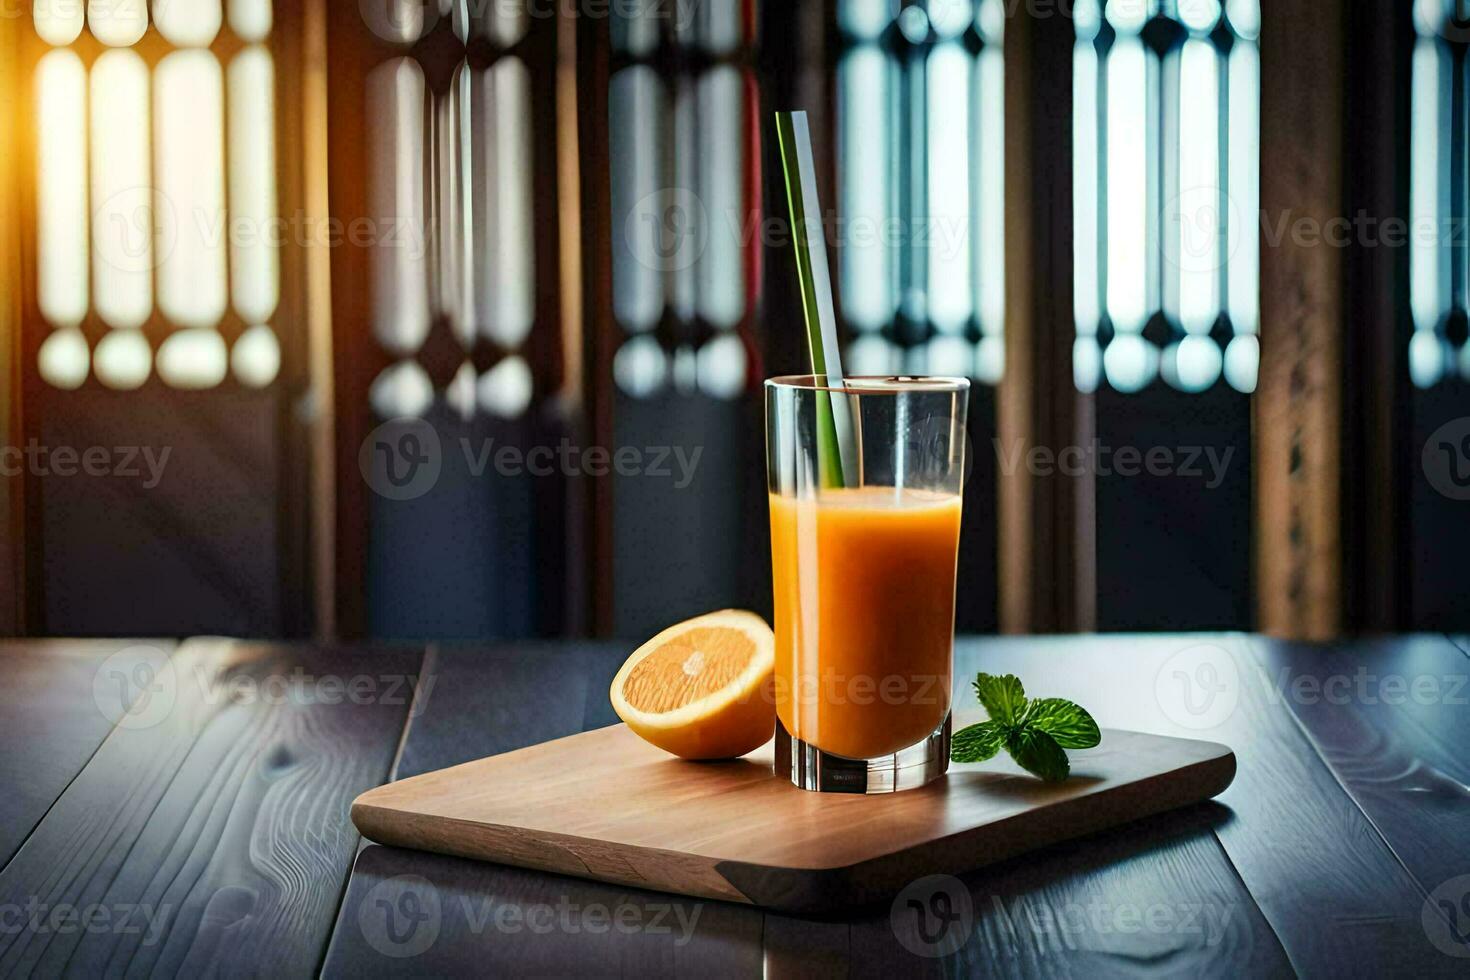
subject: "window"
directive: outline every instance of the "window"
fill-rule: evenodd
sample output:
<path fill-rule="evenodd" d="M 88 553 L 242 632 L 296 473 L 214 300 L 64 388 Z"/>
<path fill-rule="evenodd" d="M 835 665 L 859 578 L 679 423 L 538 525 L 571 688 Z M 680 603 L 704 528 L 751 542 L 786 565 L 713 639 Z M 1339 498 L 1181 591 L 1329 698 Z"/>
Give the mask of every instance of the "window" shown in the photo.
<path fill-rule="evenodd" d="M 1469 105 L 1465 95 L 1466 5 L 1456 0 L 1420 0 L 1414 4 L 1415 43 L 1412 64 L 1410 206 L 1412 214 L 1410 297 L 1413 332 L 1409 348 L 1409 372 L 1414 386 L 1426 390 L 1458 376 L 1470 381 L 1470 344 L 1466 343 L 1470 309 L 1470 246 L 1466 242 L 1466 223 L 1470 210 L 1466 187 L 1470 164 L 1465 145 L 1470 138 Z"/>
<path fill-rule="evenodd" d="M 1088 393 L 1104 382 L 1120 393 L 1138 392 L 1158 379 L 1181 392 L 1201 392 L 1223 379 L 1239 393 L 1255 390 L 1258 364 L 1258 283 L 1259 4 L 1253 0 L 1152 0 L 1079 0 L 1075 7 L 1074 128 L 1076 387 Z"/>
<path fill-rule="evenodd" d="M 135 0 L 38 0 L 33 9 L 34 30 L 48 48 L 35 65 L 33 90 L 37 129 L 37 305 L 48 332 L 39 345 L 37 371 L 48 385 L 71 391 L 94 377 L 105 388 L 133 391 L 146 383 L 155 371 L 164 384 L 175 389 L 215 389 L 231 374 L 240 385 L 262 389 L 276 380 L 282 355 L 272 321 L 280 301 L 275 150 L 274 61 L 268 43 L 273 21 L 270 0 L 231 0 L 227 22 L 220 0 L 155 5 L 153 25 L 162 44 L 143 43 L 150 26 L 148 6 Z"/>
<path fill-rule="evenodd" d="M 1002 44 L 1005 10 L 1001 0 L 935 0 L 897 8 L 883 0 L 840 0 L 837 19 L 841 42 L 837 73 L 839 221 L 828 234 L 838 245 L 841 312 L 853 335 L 845 366 L 851 374 L 932 373 L 970 377 L 995 385 L 1004 373 L 1004 74 Z"/>

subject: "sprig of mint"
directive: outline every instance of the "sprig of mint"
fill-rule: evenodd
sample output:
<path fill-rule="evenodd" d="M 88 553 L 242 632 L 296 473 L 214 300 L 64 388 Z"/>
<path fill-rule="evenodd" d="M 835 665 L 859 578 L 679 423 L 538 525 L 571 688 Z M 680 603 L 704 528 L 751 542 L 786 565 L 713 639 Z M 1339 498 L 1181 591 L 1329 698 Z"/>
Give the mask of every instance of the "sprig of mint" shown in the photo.
<path fill-rule="evenodd" d="M 994 676 L 983 672 L 978 674 L 974 686 L 979 702 L 989 715 L 989 720 L 966 727 L 952 736 L 951 760 L 957 763 L 986 762 L 1004 748 L 1021 767 L 1047 781 L 1062 781 L 1069 775 L 1070 766 L 1065 750 L 1093 748 L 1100 743 L 1101 734 L 1095 721 L 1087 711 L 1073 702 L 1058 697 L 1028 701 L 1020 680 L 1013 675 Z"/>

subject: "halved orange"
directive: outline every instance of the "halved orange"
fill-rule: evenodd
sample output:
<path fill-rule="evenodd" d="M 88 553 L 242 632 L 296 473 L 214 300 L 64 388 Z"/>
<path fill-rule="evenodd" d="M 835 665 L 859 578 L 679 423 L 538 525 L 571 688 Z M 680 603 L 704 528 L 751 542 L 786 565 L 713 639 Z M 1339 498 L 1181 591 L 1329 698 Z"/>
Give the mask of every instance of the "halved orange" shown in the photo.
<path fill-rule="evenodd" d="M 776 710 L 773 697 L 774 637 L 769 625 L 752 612 L 727 610 L 693 618 L 663 631 L 636 650 L 613 679 L 610 694 L 614 711 L 633 731 L 652 744 L 685 759 L 700 760 L 734 758 L 754 750 L 773 736 Z"/>

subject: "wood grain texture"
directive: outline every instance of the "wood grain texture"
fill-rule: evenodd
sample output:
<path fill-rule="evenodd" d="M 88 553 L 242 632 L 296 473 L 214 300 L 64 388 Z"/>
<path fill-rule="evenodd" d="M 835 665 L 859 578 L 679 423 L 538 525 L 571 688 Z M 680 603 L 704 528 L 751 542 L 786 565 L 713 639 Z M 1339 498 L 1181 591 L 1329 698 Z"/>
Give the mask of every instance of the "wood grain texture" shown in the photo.
<path fill-rule="evenodd" d="M 762 916 L 748 907 L 702 901 L 419 852 L 370 845 L 361 852 L 346 893 L 323 970 L 326 977 L 494 975 L 579 976 L 760 976 Z M 531 644 L 496 648 L 448 647 L 437 649 L 423 686 L 429 692 L 406 734 L 399 771 L 404 777 L 531 745 L 615 722 L 605 692 L 631 647 L 625 644 Z M 440 898 L 439 936 L 421 952 L 396 942 L 386 932 L 388 910 L 411 891 Z M 598 921 L 603 908 L 624 918 L 625 927 L 586 929 L 588 911 Z M 528 912 L 533 918 L 551 915 L 552 929 L 526 923 Z"/>
<path fill-rule="evenodd" d="M 1218 840 L 1286 951 L 1293 968 L 1302 975 L 1454 975 L 1456 963 L 1431 946 L 1420 924 L 1423 892 L 1269 688 L 1249 645 L 1242 635 L 1118 636 L 1033 640 L 1005 639 L 962 641 L 957 651 L 957 676 L 978 670 L 1015 672 L 1033 681 L 1035 695 L 1072 697 L 1087 706 L 1102 725 L 1128 724 L 1152 731 L 1215 739 L 1231 746 L 1239 759 L 1238 778 L 1219 799 L 1234 815 L 1216 830 Z"/>
<path fill-rule="evenodd" d="M 1256 588 L 1259 624 L 1264 632 L 1304 640 L 1334 636 L 1341 627 L 1341 477 L 1343 302 L 1345 291 L 1345 250 L 1320 239 L 1313 243 L 1288 233 L 1297 224 L 1321 230 L 1341 216 L 1344 199 L 1343 149 L 1348 141 L 1344 105 L 1347 83 L 1346 0 L 1279 0 L 1261 7 L 1260 72 L 1273 83 L 1261 87 L 1260 142 L 1262 160 L 1271 161 L 1260 170 L 1260 364 L 1256 406 Z M 1246 225 L 1254 225 L 1257 215 L 1243 215 Z"/>
<path fill-rule="evenodd" d="M 1234 758 L 1223 745 L 1109 731 L 1098 749 L 1073 753 L 1073 778 L 1064 784 L 1044 784 L 1005 761 L 952 767 L 947 778 L 918 790 L 876 797 L 804 793 L 771 772 L 771 746 L 729 763 L 690 763 L 670 757 L 619 725 L 442 770 L 369 791 L 353 803 L 353 821 L 367 838 L 380 843 L 784 910 L 818 912 L 887 898 L 918 875 L 964 871 L 1025 851 L 1214 796 L 1234 775 Z"/>
<path fill-rule="evenodd" d="M 89 930 L 45 920 L 0 935 L 0 975 L 225 974 L 299 975 L 317 970 L 357 839 L 343 816 L 350 798 L 386 776 L 397 746 L 422 657 L 420 651 L 347 653 L 197 640 L 183 644 L 172 657 L 170 674 L 160 677 L 160 709 L 143 721 L 114 730 L 0 875 L 0 904 L 52 910 L 101 907 L 109 918 Z"/>
<path fill-rule="evenodd" d="M 1350 644 L 1304 645 L 1253 637 L 1251 643 L 1269 678 L 1276 701 L 1292 712 L 1343 787 L 1427 893 L 1448 879 L 1470 872 L 1470 763 L 1465 754 L 1470 742 L 1470 662 L 1458 647 L 1438 635 L 1355 641 Z"/>
<path fill-rule="evenodd" d="M 175 646 L 173 641 L 64 641 L 30 640 L 9 642 L 0 647 L 0 745 L 0 855 L 0 869 L 5 866 L 56 800 L 92 757 L 113 728 L 113 720 L 123 715 L 122 690 L 110 681 L 109 672 L 118 672 L 126 679 L 152 648 L 165 657 Z"/>

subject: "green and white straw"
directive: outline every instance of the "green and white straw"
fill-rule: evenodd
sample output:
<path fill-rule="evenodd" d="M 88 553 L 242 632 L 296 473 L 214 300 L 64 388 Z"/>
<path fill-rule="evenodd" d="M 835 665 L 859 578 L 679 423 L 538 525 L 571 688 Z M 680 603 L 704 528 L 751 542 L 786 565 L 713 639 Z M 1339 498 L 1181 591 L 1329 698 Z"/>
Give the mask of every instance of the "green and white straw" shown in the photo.
<path fill-rule="evenodd" d="M 809 122 L 805 111 L 777 112 L 777 129 L 793 233 L 793 246 L 807 332 L 812 374 L 826 376 L 828 388 L 841 388 L 844 384 L 833 293 L 817 186 Z M 848 397 L 823 391 L 817 397 L 818 465 L 823 487 L 856 487 L 862 482 L 856 415 Z"/>

